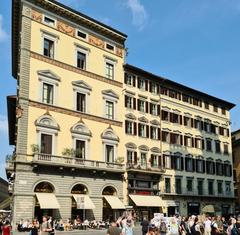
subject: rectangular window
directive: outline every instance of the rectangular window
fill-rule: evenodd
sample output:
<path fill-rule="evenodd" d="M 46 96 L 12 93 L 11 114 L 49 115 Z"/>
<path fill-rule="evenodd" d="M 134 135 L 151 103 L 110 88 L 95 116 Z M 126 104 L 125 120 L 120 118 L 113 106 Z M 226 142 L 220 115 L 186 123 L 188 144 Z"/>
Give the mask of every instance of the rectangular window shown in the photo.
<path fill-rule="evenodd" d="M 42 132 L 41 136 L 41 140 L 40 149 L 41 153 L 46 154 L 52 154 L 52 135 L 44 134 Z"/>
<path fill-rule="evenodd" d="M 205 103 L 205 109 L 209 109 L 209 103 L 205 102 L 204 105 Z"/>
<path fill-rule="evenodd" d="M 145 153 L 141 153 L 140 156 L 140 162 L 141 166 L 145 167 L 146 165 L 147 154 Z"/>
<path fill-rule="evenodd" d="M 106 150 L 106 162 L 113 163 L 114 163 L 114 146 L 110 145 L 106 145 L 105 152 Z"/>
<path fill-rule="evenodd" d="M 107 79 L 114 80 L 114 65 L 112 63 L 106 62 L 105 68 L 106 74 L 105 74 Z"/>
<path fill-rule="evenodd" d="M 182 193 L 181 186 L 181 179 L 180 178 L 176 178 L 175 181 L 175 191 L 177 194 L 181 194 Z"/>
<path fill-rule="evenodd" d="M 198 180 L 198 195 L 203 195 L 203 180 Z"/>
<path fill-rule="evenodd" d="M 145 112 L 145 101 L 141 100 L 138 100 L 139 104 L 139 111 L 144 112 Z"/>
<path fill-rule="evenodd" d="M 215 152 L 217 153 L 221 153 L 220 144 L 219 140 L 218 142 L 217 140 L 215 143 Z"/>
<path fill-rule="evenodd" d="M 157 155 L 151 155 L 151 167 L 158 167 L 159 165 L 159 156 Z"/>
<path fill-rule="evenodd" d="M 162 132 L 162 141 L 165 142 L 169 142 L 169 132 L 163 131 Z"/>
<path fill-rule="evenodd" d="M 202 147 L 202 140 L 200 139 L 195 139 L 196 145 L 195 147 L 199 149 L 203 148 Z"/>
<path fill-rule="evenodd" d="M 155 104 L 151 103 L 150 108 L 151 106 L 151 114 L 157 116 L 157 104 Z"/>
<path fill-rule="evenodd" d="M 186 187 L 188 192 L 192 192 L 193 190 L 193 180 L 191 179 L 187 179 L 187 183 Z"/>
<path fill-rule="evenodd" d="M 106 49 L 113 51 L 114 51 L 114 46 L 108 43 L 106 43 Z"/>
<path fill-rule="evenodd" d="M 127 150 L 127 163 L 130 164 L 134 164 L 134 152 L 129 150 Z"/>
<path fill-rule="evenodd" d="M 217 114 L 218 110 L 218 107 L 217 106 L 213 106 L 214 113 L 215 111 Z"/>
<path fill-rule="evenodd" d="M 224 154 L 227 155 L 229 154 L 228 145 L 229 144 L 224 144 Z"/>
<path fill-rule="evenodd" d="M 185 170 L 189 172 L 192 172 L 193 170 L 193 159 L 191 158 L 185 158 L 186 164 L 186 169 Z"/>
<path fill-rule="evenodd" d="M 165 178 L 165 193 L 171 193 L 171 189 L 170 178 Z"/>
<path fill-rule="evenodd" d="M 170 136 L 171 134 L 171 138 L 170 143 L 173 144 L 179 145 L 180 143 L 180 135 L 178 134 L 171 133 Z"/>
<path fill-rule="evenodd" d="M 203 162 L 204 164 L 203 160 L 199 160 L 195 161 L 197 162 L 197 172 L 202 173 L 203 171 Z"/>
<path fill-rule="evenodd" d="M 45 103 L 49 104 L 53 104 L 53 96 L 54 86 L 50 84 L 44 83 L 43 84 L 43 89 L 42 102 Z"/>
<path fill-rule="evenodd" d="M 213 181 L 208 181 L 208 191 L 209 195 L 213 195 L 214 193 L 214 188 Z"/>
<path fill-rule="evenodd" d="M 223 192 L 222 182 L 220 180 L 219 182 L 218 180 L 217 185 L 218 194 L 222 194 Z"/>
<path fill-rule="evenodd" d="M 85 141 L 80 140 L 76 140 L 76 151 L 75 155 L 76 157 L 81 159 L 85 159 Z"/>
<path fill-rule="evenodd" d="M 190 96 L 186 95 L 187 94 L 182 94 L 182 101 L 188 103 L 190 103 Z"/>
<path fill-rule="evenodd" d="M 139 87 L 140 89 L 144 89 L 145 91 L 145 80 L 144 79 L 140 79 L 139 82 Z"/>
<path fill-rule="evenodd" d="M 150 128 L 151 130 L 151 138 L 156 140 L 157 138 L 158 140 L 158 128 L 156 127 L 152 127 Z"/>
<path fill-rule="evenodd" d="M 44 56 L 51 57 L 49 58 L 54 58 L 54 41 L 51 40 L 47 38 L 44 38 L 44 48 L 43 52 Z"/>
<path fill-rule="evenodd" d="M 110 101 L 106 101 L 106 118 L 110 119 L 114 119 L 114 103 Z"/>
<path fill-rule="evenodd" d="M 126 121 L 126 134 L 127 134 L 133 135 L 134 133 L 133 124 L 134 123 L 130 121 Z"/>
<path fill-rule="evenodd" d="M 54 27 L 55 25 L 55 20 L 47 16 L 44 16 L 44 23 Z"/>
<path fill-rule="evenodd" d="M 188 147 L 192 147 L 192 138 L 188 136 L 184 136 L 184 145 Z"/>
<path fill-rule="evenodd" d="M 81 69 L 86 70 L 86 53 L 85 53 L 78 51 L 77 54 L 77 67 Z"/>
<path fill-rule="evenodd" d="M 222 108 L 222 115 L 226 115 L 226 109 Z"/>
<path fill-rule="evenodd" d="M 212 140 L 208 139 L 206 141 L 206 150 L 208 151 L 212 151 Z"/>
<path fill-rule="evenodd" d="M 140 127 L 139 132 L 139 136 L 142 137 L 146 137 L 146 125 L 142 124 L 139 124 L 139 129 Z"/>
<path fill-rule="evenodd" d="M 125 83 L 130 86 L 133 86 L 133 80 L 134 80 L 132 75 L 129 74 L 125 74 Z"/>
<path fill-rule="evenodd" d="M 171 169 L 171 156 L 167 155 L 164 155 L 165 159 L 165 166 L 167 169 Z"/>
<path fill-rule="evenodd" d="M 127 108 L 131 108 L 132 110 L 133 106 L 133 98 L 129 96 L 125 96 L 126 98 L 126 106 Z"/>
<path fill-rule="evenodd" d="M 162 120 L 167 121 L 169 121 L 169 112 L 163 110 L 162 113 Z"/>
<path fill-rule="evenodd" d="M 76 96 L 76 110 L 82 112 L 86 112 L 86 95 L 81 93 L 78 93 L 77 91 Z"/>
<path fill-rule="evenodd" d="M 231 194 L 231 183 L 230 182 L 226 182 L 225 185 L 225 190 L 227 195 Z"/>
<path fill-rule="evenodd" d="M 79 30 L 77 30 L 77 37 L 84 39 L 87 39 L 87 34 Z"/>
<path fill-rule="evenodd" d="M 191 118 L 187 117 L 184 117 L 184 125 L 188 127 L 191 127 Z"/>
<path fill-rule="evenodd" d="M 172 116 L 172 122 L 175 123 L 179 123 L 180 116 L 177 114 L 173 113 Z"/>
<path fill-rule="evenodd" d="M 151 83 L 151 88 L 150 89 L 153 94 L 157 94 L 158 90 L 157 92 L 158 88 L 157 90 L 157 84 L 155 83 Z"/>

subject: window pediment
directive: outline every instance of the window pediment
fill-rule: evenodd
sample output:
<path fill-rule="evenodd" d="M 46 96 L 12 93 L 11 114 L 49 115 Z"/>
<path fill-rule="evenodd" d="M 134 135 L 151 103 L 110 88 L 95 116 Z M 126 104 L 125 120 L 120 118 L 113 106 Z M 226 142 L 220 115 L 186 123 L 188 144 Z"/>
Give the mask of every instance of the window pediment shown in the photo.
<path fill-rule="evenodd" d="M 161 153 L 160 148 L 156 147 L 152 147 L 151 150 L 151 152 L 157 153 Z"/>
<path fill-rule="evenodd" d="M 135 114 L 134 116 L 132 113 L 128 113 L 130 114 L 126 114 L 125 117 L 129 119 L 136 120 Z"/>
<path fill-rule="evenodd" d="M 113 97 L 111 98 L 119 99 L 119 97 L 113 90 L 109 89 L 107 90 L 102 91 L 102 94 L 108 96 Z"/>
<path fill-rule="evenodd" d="M 148 119 L 144 117 L 141 117 L 137 119 L 141 122 L 148 123 Z"/>
<path fill-rule="evenodd" d="M 88 136 L 92 136 L 92 134 L 88 127 L 83 123 L 78 123 L 74 125 L 70 130 L 72 133 L 82 135 Z"/>
<path fill-rule="evenodd" d="M 154 119 L 155 120 L 151 120 L 150 123 L 154 125 L 158 125 L 156 126 L 160 125 L 160 122 L 158 120 Z"/>
<path fill-rule="evenodd" d="M 49 129 L 60 130 L 60 128 L 56 121 L 49 115 L 44 115 L 42 116 L 35 121 L 35 125 L 39 127 L 47 128 Z"/>
<path fill-rule="evenodd" d="M 136 144 L 135 144 L 131 142 L 127 143 L 125 145 L 126 148 L 134 149 L 138 149 L 137 148 Z"/>
<path fill-rule="evenodd" d="M 60 77 L 50 70 L 38 70 L 37 73 L 39 76 L 52 79 L 58 81 L 62 80 L 60 78 Z"/>
<path fill-rule="evenodd" d="M 101 135 L 101 138 L 107 140 L 111 140 L 119 142 L 119 138 L 115 133 L 112 128 L 110 128 L 106 129 Z"/>
<path fill-rule="evenodd" d="M 92 91 L 92 87 L 87 84 L 87 83 L 82 80 L 77 80 L 79 81 L 74 81 L 73 80 L 72 85 L 86 90 Z"/>
<path fill-rule="evenodd" d="M 138 148 L 141 150 L 145 151 L 149 151 L 149 147 L 145 145 L 140 145 Z"/>

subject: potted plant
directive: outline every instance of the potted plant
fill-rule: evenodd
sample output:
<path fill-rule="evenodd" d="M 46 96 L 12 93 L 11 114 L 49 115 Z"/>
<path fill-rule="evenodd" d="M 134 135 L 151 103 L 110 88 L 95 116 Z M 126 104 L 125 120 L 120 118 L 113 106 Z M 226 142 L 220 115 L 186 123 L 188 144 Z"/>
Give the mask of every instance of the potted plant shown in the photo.
<path fill-rule="evenodd" d="M 75 150 L 72 148 L 64 148 L 62 152 L 62 154 L 63 156 L 72 157 L 75 155 Z"/>
<path fill-rule="evenodd" d="M 118 164 L 122 164 L 124 161 L 124 157 L 119 157 L 121 156 L 117 157 L 118 158 L 114 161 Z"/>
<path fill-rule="evenodd" d="M 35 144 L 32 144 L 31 147 L 32 152 L 34 155 L 39 153 L 39 148 L 40 150 L 39 145 Z"/>

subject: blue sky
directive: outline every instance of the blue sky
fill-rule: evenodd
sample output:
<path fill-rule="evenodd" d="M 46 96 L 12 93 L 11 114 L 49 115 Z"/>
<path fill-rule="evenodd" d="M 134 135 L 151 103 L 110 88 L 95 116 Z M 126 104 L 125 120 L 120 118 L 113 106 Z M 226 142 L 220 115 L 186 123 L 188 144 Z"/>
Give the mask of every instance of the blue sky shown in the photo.
<path fill-rule="evenodd" d="M 240 22 L 240 0 L 203 0 L 199 1 L 187 0 L 107 0 L 102 1 L 96 0 L 61 0 L 61 2 L 127 34 L 128 38 L 126 43 L 129 53 L 127 58 L 127 62 L 144 69 L 183 84 L 237 104 L 237 106 L 231 112 L 232 130 L 240 129 L 240 32 L 239 28 Z M 7 121 L 6 96 L 16 92 L 16 82 L 11 75 L 11 0 L 1 1 L 0 10 L 0 66 L 1 70 L 0 81 L 1 86 L 0 101 L 0 177 L 5 177 L 4 164 L 6 154 L 11 153 L 13 148 L 8 145 L 7 126 Z"/>

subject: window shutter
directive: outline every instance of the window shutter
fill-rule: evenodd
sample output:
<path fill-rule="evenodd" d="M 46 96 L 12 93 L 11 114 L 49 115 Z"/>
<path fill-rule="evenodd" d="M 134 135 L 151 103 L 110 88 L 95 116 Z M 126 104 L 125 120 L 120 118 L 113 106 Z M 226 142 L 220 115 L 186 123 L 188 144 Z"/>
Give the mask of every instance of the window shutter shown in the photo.
<path fill-rule="evenodd" d="M 195 144 L 194 142 L 195 148 L 199 147 L 197 145 L 197 138 L 195 138 Z"/>
<path fill-rule="evenodd" d="M 216 175 L 219 175 L 219 163 L 217 161 L 216 166 Z"/>
<path fill-rule="evenodd" d="M 127 78 L 128 74 L 126 72 L 124 75 L 124 83 L 127 84 Z"/>
<path fill-rule="evenodd" d="M 138 88 L 140 88 L 140 77 L 138 77 Z"/>
<path fill-rule="evenodd" d="M 185 171 L 189 170 L 187 168 L 187 162 L 189 158 L 187 157 L 185 157 Z"/>
<path fill-rule="evenodd" d="M 201 121 L 201 130 L 204 130 L 204 123 L 205 122 Z"/>
<path fill-rule="evenodd" d="M 139 122 L 138 124 L 138 136 L 140 136 L 140 128 L 141 124 Z"/>
<path fill-rule="evenodd" d="M 149 125 L 146 125 L 146 137 L 149 138 Z"/>
<path fill-rule="evenodd" d="M 149 102 L 146 101 L 145 104 L 145 112 L 148 113 L 149 111 Z"/>
<path fill-rule="evenodd" d="M 133 87 L 137 86 L 136 85 L 136 76 L 133 76 Z"/>
<path fill-rule="evenodd" d="M 151 125 L 150 127 L 150 139 L 153 139 L 153 135 L 152 130 L 153 132 L 153 127 Z"/>
<path fill-rule="evenodd" d="M 214 161 L 213 163 L 213 174 L 215 174 L 216 170 L 216 166 Z"/>
<path fill-rule="evenodd" d="M 227 129 L 227 136 L 229 137 L 230 136 L 229 129 Z"/>
<path fill-rule="evenodd" d="M 125 94 L 125 107 L 127 107 L 127 96 Z"/>
<path fill-rule="evenodd" d="M 163 166 L 161 167 L 166 168 L 166 155 L 163 155 L 162 158 L 163 162 Z"/>
<path fill-rule="evenodd" d="M 194 120 L 195 119 L 191 118 L 191 127 L 194 128 Z"/>
<path fill-rule="evenodd" d="M 175 169 L 175 156 L 173 155 L 171 155 L 171 169 Z"/>
<path fill-rule="evenodd" d="M 137 152 L 135 150 L 134 155 L 134 164 L 137 164 Z"/>
<path fill-rule="evenodd" d="M 150 108 L 149 113 L 152 114 L 152 108 L 153 104 L 151 103 L 149 103 Z"/>
<path fill-rule="evenodd" d="M 153 165 L 153 154 L 151 154 L 150 157 L 149 161 L 151 166 Z"/>
<path fill-rule="evenodd" d="M 162 166 L 161 157 L 162 156 L 158 156 L 158 166 L 161 167 Z"/>
<path fill-rule="evenodd" d="M 184 168 L 184 159 L 185 158 L 181 157 L 181 169 L 183 172 Z"/>
<path fill-rule="evenodd" d="M 192 159 L 192 171 L 194 172 L 196 169 L 196 159 Z"/>
<path fill-rule="evenodd" d="M 179 116 L 180 121 L 179 124 L 182 125 L 182 121 L 183 117 L 184 116 L 180 115 Z"/>
<path fill-rule="evenodd" d="M 148 80 L 145 80 L 145 91 L 148 91 Z"/>
<path fill-rule="evenodd" d="M 195 160 L 196 166 L 196 172 L 200 172 L 198 170 L 198 165 L 200 160 L 198 159 Z"/>
<path fill-rule="evenodd" d="M 125 133 L 127 133 L 127 125 L 128 121 L 126 119 L 125 121 Z"/>
<path fill-rule="evenodd" d="M 141 100 L 137 99 L 137 110 L 140 111 L 140 101 Z"/>
<path fill-rule="evenodd" d="M 223 164 L 223 175 L 226 176 L 227 176 L 226 171 L 226 164 Z"/>
<path fill-rule="evenodd" d="M 184 146 L 187 146 L 187 136 L 184 136 Z"/>
<path fill-rule="evenodd" d="M 183 135 L 180 135 L 180 145 L 183 145 Z"/>
<path fill-rule="evenodd" d="M 203 173 L 205 173 L 205 160 L 202 160 L 203 164 Z"/>
<path fill-rule="evenodd" d="M 229 165 L 230 171 L 230 175 L 228 176 L 232 177 L 232 165 Z"/>
<path fill-rule="evenodd" d="M 205 141 L 206 140 L 202 139 L 202 148 L 204 151 L 205 147 Z"/>
<path fill-rule="evenodd" d="M 134 135 L 137 135 L 137 124 L 138 123 L 134 122 Z"/>
<path fill-rule="evenodd" d="M 204 122 L 204 131 L 207 131 L 207 124 L 208 123 Z"/>
<path fill-rule="evenodd" d="M 194 127 L 197 128 L 197 122 L 198 122 L 195 118 L 194 120 Z"/>
<path fill-rule="evenodd" d="M 161 137 L 160 128 L 158 128 L 158 140 L 161 140 Z"/>
<path fill-rule="evenodd" d="M 210 172 L 210 167 L 209 166 L 210 162 L 208 161 L 206 161 L 206 173 L 209 174 Z"/>
<path fill-rule="evenodd" d="M 193 136 L 191 139 L 192 141 L 192 147 L 194 148 L 195 147 L 194 143 L 195 143 Z"/>
<path fill-rule="evenodd" d="M 149 81 L 149 91 L 152 92 L 152 83 L 153 82 Z"/>
<path fill-rule="evenodd" d="M 174 136 L 173 138 L 173 133 L 170 133 L 170 144 L 173 144 L 173 140 Z"/>
<path fill-rule="evenodd" d="M 137 110 L 136 109 L 136 98 L 133 98 L 133 109 Z"/>
<path fill-rule="evenodd" d="M 159 117 L 160 115 L 160 105 L 157 105 L 157 113 Z"/>
<path fill-rule="evenodd" d="M 173 113 L 170 113 L 170 122 L 173 122 Z"/>
<path fill-rule="evenodd" d="M 157 94 L 160 94 L 160 85 L 157 84 Z"/>

